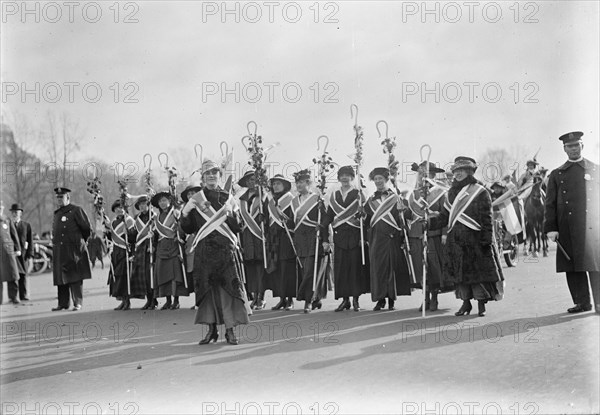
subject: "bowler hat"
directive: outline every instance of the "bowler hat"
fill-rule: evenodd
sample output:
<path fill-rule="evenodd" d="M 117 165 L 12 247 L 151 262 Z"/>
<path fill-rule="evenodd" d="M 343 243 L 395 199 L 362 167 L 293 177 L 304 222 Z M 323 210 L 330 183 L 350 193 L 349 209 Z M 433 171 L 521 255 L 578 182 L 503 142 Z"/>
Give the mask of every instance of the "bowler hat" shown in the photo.
<path fill-rule="evenodd" d="M 23 211 L 23 209 L 19 206 L 20 205 L 16 203 L 11 205 L 10 211 Z"/>

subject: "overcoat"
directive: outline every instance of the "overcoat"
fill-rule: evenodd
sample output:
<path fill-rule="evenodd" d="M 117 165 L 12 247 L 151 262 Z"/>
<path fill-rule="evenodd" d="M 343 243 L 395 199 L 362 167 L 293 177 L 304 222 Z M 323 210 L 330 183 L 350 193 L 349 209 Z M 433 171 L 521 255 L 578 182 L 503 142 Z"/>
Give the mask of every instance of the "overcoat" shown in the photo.
<path fill-rule="evenodd" d="M 53 279 L 54 285 L 63 285 L 80 281 L 91 278 L 91 266 L 86 241 L 91 234 L 91 226 L 88 218 L 84 210 L 80 207 L 75 205 L 69 204 L 69 205 L 61 207 L 55 211 L 53 221 Z"/>
<path fill-rule="evenodd" d="M 558 249 L 556 257 L 556 272 L 565 272 L 600 271 L 600 228 L 599 224 L 600 218 L 599 200 L 600 190 L 599 170 L 598 165 L 585 158 L 578 162 L 567 162 L 551 172 L 549 177 L 546 198 L 545 223 L 544 232 L 559 231 L 559 242 L 571 258 L 570 262 Z"/>
<path fill-rule="evenodd" d="M 1 282 L 17 281 L 19 278 L 19 272 L 15 253 L 21 249 L 16 230 L 11 220 L 4 216 L 0 216 L 0 242 L 1 246 L 0 257 L 0 272 Z"/>

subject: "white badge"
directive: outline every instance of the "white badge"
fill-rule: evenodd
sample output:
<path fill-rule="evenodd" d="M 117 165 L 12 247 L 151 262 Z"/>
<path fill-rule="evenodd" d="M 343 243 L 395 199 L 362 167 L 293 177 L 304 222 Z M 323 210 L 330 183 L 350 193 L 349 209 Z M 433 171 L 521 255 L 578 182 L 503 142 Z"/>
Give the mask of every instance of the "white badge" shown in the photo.
<path fill-rule="evenodd" d="M 66 216 L 62 216 L 61 220 L 62 222 L 66 222 L 67 221 L 67 217 Z"/>
<path fill-rule="evenodd" d="M 584 175 L 584 179 L 587 181 L 588 181 L 592 180 L 591 175 L 587 173 Z"/>
<path fill-rule="evenodd" d="M 3 223 L 2 226 L 4 229 L 8 229 L 8 225 L 5 223 Z"/>

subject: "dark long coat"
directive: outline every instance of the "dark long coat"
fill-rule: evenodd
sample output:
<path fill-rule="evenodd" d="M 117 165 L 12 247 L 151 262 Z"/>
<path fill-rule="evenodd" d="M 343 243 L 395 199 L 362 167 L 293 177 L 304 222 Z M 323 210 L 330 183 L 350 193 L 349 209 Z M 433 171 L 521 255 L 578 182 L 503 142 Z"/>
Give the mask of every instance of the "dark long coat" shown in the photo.
<path fill-rule="evenodd" d="M 600 255 L 598 254 L 600 245 L 600 211 L 599 206 L 600 188 L 599 169 L 597 165 L 586 159 L 579 162 L 567 162 L 551 172 L 549 178 L 546 199 L 545 221 L 544 232 L 559 231 L 559 242 L 571 258 L 570 262 L 558 249 L 556 257 L 556 272 L 600 271 Z"/>
<path fill-rule="evenodd" d="M 365 206 L 369 228 L 368 233 L 370 264 L 371 297 L 374 302 L 388 298 L 394 300 L 400 295 L 411 295 L 411 282 L 408 265 L 403 252 L 403 235 L 401 231 L 381 220 L 374 224 L 370 223 L 374 213 L 369 202 L 375 198 L 384 200 L 389 197 L 397 198 L 390 189 L 381 192 L 377 191 L 370 197 Z M 401 213 L 395 203 L 390 212 L 397 224 L 401 223 L 400 217 Z"/>
<path fill-rule="evenodd" d="M 11 220 L 4 216 L 0 216 L 0 268 L 0 272 L 1 282 L 17 281 L 19 278 L 19 271 L 16 258 L 16 252 L 21 250 L 20 244 L 15 227 Z"/>
<path fill-rule="evenodd" d="M 19 269 L 19 273 L 23 274 L 27 274 L 27 260 L 33 256 L 33 243 L 32 232 L 31 227 L 29 223 L 22 220 L 18 222 L 20 223 L 15 223 L 15 227 L 20 244 L 21 248 L 21 255 L 17 257 L 17 261 Z M 27 249 L 24 248 L 27 244 Z"/>
<path fill-rule="evenodd" d="M 274 297 L 294 297 L 297 295 L 298 279 L 295 254 L 289 237 L 284 228 L 271 218 L 270 210 L 266 209 L 266 216 L 265 221 L 270 224 L 267 231 L 269 255 L 269 263 L 273 269 L 269 269 L 269 273 L 267 278 L 272 289 Z M 290 205 L 283 212 L 290 220 L 285 223 L 292 238 L 294 234 L 293 223 L 293 212 Z M 284 192 L 285 193 L 274 194 L 272 203 L 279 204 L 280 199 L 285 195 L 290 193 Z"/>
<path fill-rule="evenodd" d="M 360 228 L 351 225 L 346 222 L 333 227 L 334 261 L 334 277 L 335 299 L 353 296 L 355 297 L 370 291 L 368 252 L 368 247 L 364 246 L 365 252 L 365 265 L 362 264 L 361 241 L 361 233 Z M 335 200 L 341 207 L 346 208 L 359 198 L 359 193 L 357 189 L 351 189 L 344 200 L 341 191 L 336 191 L 333 196 Z M 328 227 L 330 224 L 335 225 L 336 212 L 329 205 L 325 214 L 322 223 L 324 227 Z M 367 239 L 366 226 L 363 225 L 363 234 L 365 239 Z"/>
<path fill-rule="evenodd" d="M 495 245 L 493 234 L 491 198 L 487 191 L 483 189 L 469 205 L 464 212 L 468 216 L 477 222 L 482 227 L 479 231 L 471 229 L 460 222 L 456 223 L 448 232 L 445 248 L 444 263 L 444 271 L 450 282 L 459 284 L 498 283 L 504 279 L 497 249 Z M 451 205 L 463 187 L 473 184 L 478 183 L 471 175 L 460 182 L 454 182 L 447 194 L 447 201 Z M 439 216 L 431 218 L 431 229 L 438 229 L 448 225 L 449 219 L 448 203 L 445 203 L 444 208 L 440 211 Z M 500 293 L 494 293 L 496 299 L 500 299 Z"/>
<path fill-rule="evenodd" d="M 91 278 L 91 267 L 86 242 L 91 234 L 91 228 L 89 220 L 84 210 L 80 207 L 75 205 L 70 204 L 57 209 L 54 214 L 53 225 L 53 279 L 54 285 L 63 285 L 80 281 Z"/>
<path fill-rule="evenodd" d="M 194 265 L 193 274 L 196 299 L 196 305 L 200 306 L 209 292 L 215 287 L 220 286 L 233 298 L 245 302 L 246 295 L 241 277 L 241 258 L 233 241 L 215 230 L 200 241 L 194 251 Z M 193 234 L 199 231 L 206 222 L 196 209 L 187 214 L 180 217 L 180 226 L 186 234 Z M 220 189 L 214 191 L 205 187 L 202 191 L 214 209 L 218 211 L 228 199 L 230 194 Z M 241 220 L 236 213 L 236 217 L 228 217 L 225 222 L 232 232 L 238 234 L 241 230 Z"/>
<path fill-rule="evenodd" d="M 125 249 L 115 244 L 111 255 L 112 269 L 109 273 L 110 296 L 118 298 L 128 295 L 127 277 L 127 266 L 130 266 L 129 282 L 130 288 L 130 293 L 132 297 L 139 297 L 139 293 L 133 293 L 131 289 L 132 281 L 131 265 L 127 261 L 131 256 L 134 249 L 137 231 L 134 225 L 127 230 L 128 254 Z M 123 222 L 123 217 L 119 216 L 112 221 L 111 225 L 113 229 L 117 229 Z M 109 238 L 113 239 L 112 233 L 109 233 Z M 124 238 L 124 232 L 119 235 Z M 141 296 L 143 299 L 144 292 Z"/>

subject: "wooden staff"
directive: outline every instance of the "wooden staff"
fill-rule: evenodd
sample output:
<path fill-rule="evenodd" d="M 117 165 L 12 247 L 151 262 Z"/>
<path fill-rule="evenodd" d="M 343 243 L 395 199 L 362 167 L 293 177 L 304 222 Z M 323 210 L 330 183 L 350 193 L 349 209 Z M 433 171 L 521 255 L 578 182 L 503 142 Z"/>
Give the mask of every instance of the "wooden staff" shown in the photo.
<path fill-rule="evenodd" d="M 318 187 L 320 191 L 317 206 L 318 213 L 317 216 L 317 223 L 315 243 L 315 256 L 313 276 L 313 292 L 316 291 L 318 268 L 320 234 L 321 212 L 323 201 L 323 197 L 326 187 L 326 175 L 332 165 L 332 159 L 328 156 L 327 149 L 329 142 L 329 138 L 324 135 L 320 135 L 317 140 L 318 148 L 317 146 L 317 151 L 319 151 L 321 146 L 320 143 L 322 138 L 326 139 L 323 148 L 323 152 L 319 159 L 315 159 L 314 161 L 318 166 L 319 185 Z"/>
<path fill-rule="evenodd" d="M 423 269 L 422 282 L 423 296 L 422 317 L 426 317 L 426 309 L 425 304 L 427 296 L 427 292 L 426 288 L 427 278 L 428 252 L 428 231 L 429 207 L 427 203 L 428 191 L 428 184 L 427 180 L 429 176 L 429 164 L 431 152 L 431 148 L 427 143 L 421 147 L 420 151 L 421 159 L 425 161 L 425 174 L 422 180 L 422 196 L 425 202 L 426 202 L 424 210 L 424 220 L 425 224 L 423 228 Z M 426 150 L 427 157 L 423 157 L 423 150 Z"/>
<path fill-rule="evenodd" d="M 362 193 L 362 178 L 360 173 L 360 169 L 363 160 L 362 156 L 363 148 L 363 137 L 362 128 L 357 124 L 358 114 L 358 107 L 356 104 L 352 104 L 350 108 L 351 112 L 351 118 L 354 118 L 355 141 L 354 141 L 356 152 L 354 160 L 357 165 L 356 169 L 356 173 L 358 185 L 359 197 L 358 203 L 361 213 L 363 208 Z M 362 264 L 364 266 L 366 262 L 364 244 L 364 239 L 363 218 L 361 215 L 359 219 L 360 233 L 360 240 Z M 354 107 L 356 110 L 356 114 L 354 114 Z"/>
<path fill-rule="evenodd" d="M 149 157 L 149 161 L 148 163 L 147 170 L 144 177 L 146 184 L 146 190 L 148 198 L 148 207 L 149 217 L 148 221 L 149 233 L 153 232 L 152 231 L 153 219 L 153 212 L 152 208 L 150 204 L 150 200 L 154 193 L 152 186 L 151 179 L 151 170 L 152 158 L 151 154 L 147 153 L 144 156 L 144 167 L 146 167 L 146 157 Z M 153 266 L 154 268 L 153 251 L 153 237 L 149 237 L 149 250 L 150 272 L 150 288 L 154 290 L 154 282 L 153 284 L 154 277 Z"/>
<path fill-rule="evenodd" d="M 395 137 L 391 138 L 388 135 L 388 125 L 385 120 L 381 120 L 376 123 L 376 128 L 379 135 L 379 139 L 381 139 L 382 135 L 379 129 L 379 124 L 382 123 L 386 126 L 385 137 L 382 142 L 384 146 L 384 152 L 388 154 L 388 167 L 390 171 L 390 180 L 398 196 L 400 193 L 396 183 L 397 167 L 398 163 L 395 159 L 393 152 L 396 145 Z M 407 261 L 409 270 L 412 280 L 416 281 L 413 261 L 410 252 L 410 244 L 407 231 L 407 226 L 402 211 L 400 215 L 401 227 L 405 242 L 404 254 Z"/>
<path fill-rule="evenodd" d="M 126 265 L 127 290 L 127 294 L 129 297 L 131 289 L 129 259 L 129 249 L 127 219 L 126 213 L 127 201 L 127 184 L 124 178 L 117 181 L 120 189 L 120 201 L 123 212 L 124 236 L 125 243 Z M 125 173 L 125 167 L 123 164 L 123 170 Z"/>

